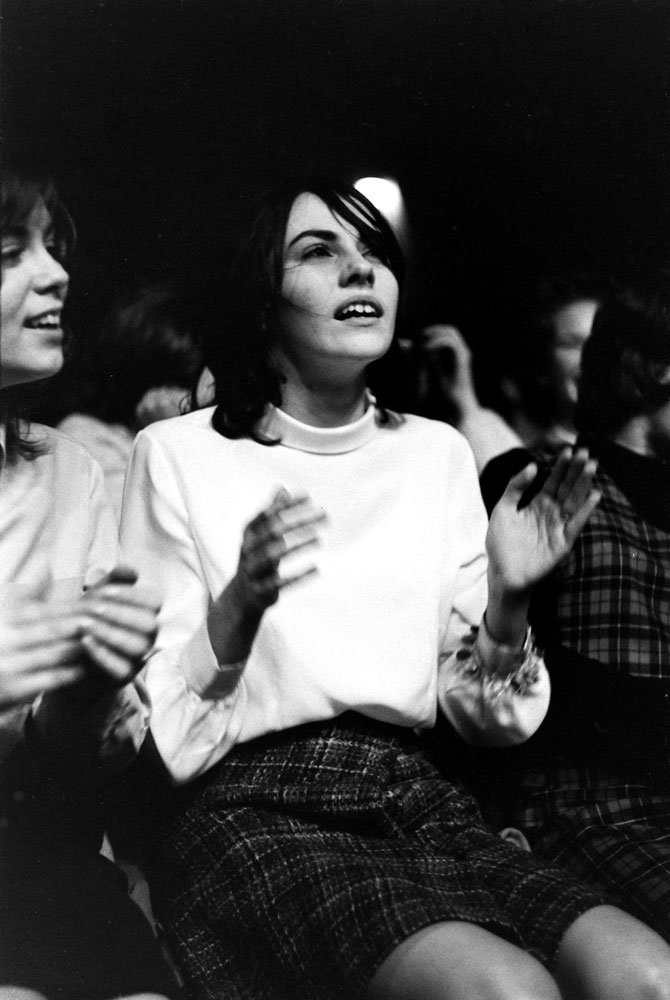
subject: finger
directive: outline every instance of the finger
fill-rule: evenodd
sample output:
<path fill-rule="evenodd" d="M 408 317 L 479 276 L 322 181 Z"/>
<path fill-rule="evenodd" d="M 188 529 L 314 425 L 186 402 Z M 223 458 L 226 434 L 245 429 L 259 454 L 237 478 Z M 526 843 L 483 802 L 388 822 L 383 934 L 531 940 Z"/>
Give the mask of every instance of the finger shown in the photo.
<path fill-rule="evenodd" d="M 157 616 L 156 611 L 153 607 L 149 608 L 143 605 L 134 605 L 112 601 L 99 600 L 95 602 L 91 602 L 88 608 L 87 626 L 93 618 L 102 623 L 139 633 L 145 635 L 154 634 L 157 624 Z"/>
<path fill-rule="evenodd" d="M 123 657 L 134 659 L 145 655 L 151 647 L 155 638 L 155 627 L 145 630 L 139 630 L 96 618 L 92 618 L 89 622 L 87 630 L 82 642 L 87 637 L 92 636 L 97 642 L 105 645 Z"/>
<path fill-rule="evenodd" d="M 589 459 L 577 478 L 573 482 L 568 493 L 561 498 L 562 512 L 564 517 L 568 517 L 577 512 L 590 495 L 593 489 L 594 483 L 594 479 L 597 469 L 597 462 L 593 459 Z"/>
<path fill-rule="evenodd" d="M 117 608 L 121 614 L 121 609 L 135 609 L 139 612 L 145 612 L 156 615 L 160 609 L 161 603 L 157 593 L 154 589 L 147 587 L 107 584 L 106 586 L 97 590 L 88 592 L 83 596 L 82 606 L 88 612 L 96 608 L 100 614 L 113 615 Z"/>
<path fill-rule="evenodd" d="M 259 549 L 246 553 L 244 561 L 244 568 L 247 574 L 252 577 L 257 577 L 276 572 L 283 559 L 305 549 L 319 546 L 322 542 L 317 535 L 293 532 Z"/>
<path fill-rule="evenodd" d="M 283 590 L 295 585 L 301 581 L 318 573 L 318 570 L 316 566 L 310 566 L 299 572 L 286 577 L 281 578 L 278 582 L 278 589 Z"/>
<path fill-rule="evenodd" d="M 295 505 L 271 515 L 266 515 L 261 523 L 247 534 L 244 539 L 243 546 L 247 551 L 252 552 L 264 547 L 269 543 L 276 542 L 292 532 L 313 528 L 327 521 L 327 515 L 323 510 L 316 508 L 304 509 L 304 503 L 299 506 Z"/>
<path fill-rule="evenodd" d="M 95 635 L 87 634 L 81 641 L 89 658 L 105 675 L 109 680 L 121 686 L 131 680 L 142 664 L 141 659 L 129 659 L 99 640 Z"/>
<path fill-rule="evenodd" d="M 538 473 L 538 467 L 536 463 L 530 460 L 528 464 L 510 479 L 501 499 L 518 507 L 520 501 L 523 495 L 526 491 L 533 483 Z"/>
<path fill-rule="evenodd" d="M 583 457 L 583 449 L 573 457 L 571 446 L 565 446 L 561 450 L 547 478 L 542 491 L 544 494 L 557 499 L 562 486 L 569 472 L 570 466 L 574 459 L 579 455 L 579 462 Z"/>
<path fill-rule="evenodd" d="M 51 668 L 32 674 L 22 674 L 11 683 L 0 685 L 0 707 L 6 707 L 14 704 L 29 703 L 42 693 L 71 685 L 79 681 L 85 676 L 86 669 L 81 665 L 55 669 Z"/>
<path fill-rule="evenodd" d="M 571 449 L 567 447 L 563 447 L 559 453 L 546 478 L 542 491 L 545 495 L 556 497 L 561 482 L 563 478 L 565 468 L 571 457 Z"/>
<path fill-rule="evenodd" d="M 563 502 L 570 496 L 577 483 L 584 474 L 591 460 L 587 449 L 580 449 L 574 453 L 564 468 L 562 481 L 559 486 L 558 493 L 559 500 Z"/>
<path fill-rule="evenodd" d="M 461 333 L 455 326 L 447 324 L 436 324 L 426 328 L 422 331 L 423 339 L 423 346 L 429 350 L 438 350 L 442 347 L 449 347 L 455 350 L 467 350 L 467 346 Z"/>
<path fill-rule="evenodd" d="M 83 679 L 87 673 L 87 669 L 82 663 L 56 669 L 46 669 L 34 675 L 32 679 L 41 693 L 51 691 L 77 682 Z"/>
<path fill-rule="evenodd" d="M 100 589 L 110 584 L 119 584 L 132 585 L 136 583 L 138 578 L 137 571 L 128 565 L 123 564 L 119 564 L 111 570 L 97 582 L 86 589 L 87 593 L 93 590 Z"/>
<path fill-rule="evenodd" d="M 53 650 L 63 644 L 76 644 L 83 633 L 86 619 L 80 607 L 76 612 L 72 612 L 64 618 L 57 618 L 51 617 L 37 621 L 18 620 L 10 627 L 3 631 L 3 649 L 11 648 L 33 652 L 43 648 L 49 650 L 50 655 L 53 655 Z"/>
<path fill-rule="evenodd" d="M 601 499 L 602 495 L 600 491 L 595 489 L 590 491 L 589 495 L 585 501 L 577 511 L 565 521 L 565 533 L 567 538 L 571 543 L 575 540 L 598 505 Z"/>

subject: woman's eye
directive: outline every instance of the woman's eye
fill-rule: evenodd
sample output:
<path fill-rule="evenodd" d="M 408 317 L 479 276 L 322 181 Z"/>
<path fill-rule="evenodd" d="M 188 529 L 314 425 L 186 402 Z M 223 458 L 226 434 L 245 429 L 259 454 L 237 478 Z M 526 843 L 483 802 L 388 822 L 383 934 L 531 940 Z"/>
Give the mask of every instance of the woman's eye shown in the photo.
<path fill-rule="evenodd" d="M 366 246 L 362 248 L 361 253 L 367 258 L 378 262 L 384 265 L 388 264 L 386 257 L 379 248 L 371 246 Z"/>
<path fill-rule="evenodd" d="M 60 263 L 63 263 L 65 255 L 63 246 L 54 240 L 45 244 L 45 247 L 50 256 Z"/>
<path fill-rule="evenodd" d="M 3 265 L 9 265 L 16 262 L 20 257 L 23 251 L 23 245 L 16 243 L 8 243 L 2 245 L 1 257 Z"/>
<path fill-rule="evenodd" d="M 333 255 L 331 250 L 326 244 L 318 244 L 306 248 L 302 255 L 302 259 L 308 259 L 314 257 L 325 257 Z"/>

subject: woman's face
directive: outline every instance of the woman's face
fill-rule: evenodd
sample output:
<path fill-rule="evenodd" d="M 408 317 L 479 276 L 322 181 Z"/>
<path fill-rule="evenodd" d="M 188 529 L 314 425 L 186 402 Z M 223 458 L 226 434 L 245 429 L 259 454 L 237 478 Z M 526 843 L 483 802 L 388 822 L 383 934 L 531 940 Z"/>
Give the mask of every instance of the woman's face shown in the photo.
<path fill-rule="evenodd" d="M 386 353 L 392 340 L 398 301 L 398 282 L 389 267 L 365 244 L 356 230 L 333 213 L 316 194 L 305 192 L 296 199 L 289 215 L 284 244 L 284 266 L 281 298 L 277 308 L 278 332 L 278 349 L 298 371 L 338 372 L 359 370 Z"/>
<path fill-rule="evenodd" d="M 55 242 L 51 218 L 43 202 L 39 199 L 24 225 L 14 231 L 4 231 L 2 235 L 2 279 L 0 287 L 0 387 L 4 388 L 48 377 L 58 372 L 63 364 L 63 333 L 61 325 L 61 314 L 68 287 L 68 274 L 55 257 Z"/>
<path fill-rule="evenodd" d="M 560 399 L 568 412 L 576 405 L 578 394 L 578 384 L 581 362 L 581 355 L 583 347 L 590 335 L 598 302 L 591 299 L 581 299 L 573 302 L 557 310 L 553 318 L 553 327 L 554 335 L 551 353 L 554 383 Z"/>

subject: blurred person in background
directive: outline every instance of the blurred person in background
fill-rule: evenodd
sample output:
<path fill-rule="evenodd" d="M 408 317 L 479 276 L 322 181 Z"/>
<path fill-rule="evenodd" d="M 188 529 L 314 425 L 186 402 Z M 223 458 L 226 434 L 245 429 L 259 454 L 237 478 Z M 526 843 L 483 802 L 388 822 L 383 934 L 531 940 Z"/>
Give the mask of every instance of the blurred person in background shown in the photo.
<path fill-rule="evenodd" d="M 522 750 L 509 755 L 516 798 L 515 822 L 523 828 L 535 851 L 601 889 L 670 941 L 670 270 L 659 268 L 631 276 L 603 299 L 583 352 L 576 418 L 580 441 L 599 461 L 596 484 L 603 498 L 570 554 L 534 594 L 530 614 L 552 676 L 552 702 L 543 727 Z M 507 480 L 529 461 L 541 460 L 541 474 L 547 474 L 550 456 L 517 451 L 494 460 L 481 481 L 490 510 Z"/>
<path fill-rule="evenodd" d="M 202 354 L 194 329 L 195 310 L 191 298 L 179 286 L 166 282 L 143 285 L 113 305 L 105 317 L 98 333 L 83 344 L 79 360 L 73 368 L 67 400 L 68 413 L 58 424 L 59 430 L 85 446 L 103 469 L 107 490 L 118 522 L 120 515 L 125 470 L 136 432 L 154 421 L 184 413 L 191 408 L 191 394 L 202 369 Z M 201 403 L 209 401 L 208 384 L 205 377 L 198 390 Z"/>
<path fill-rule="evenodd" d="M 512 320 L 515 331 L 506 351 L 497 346 L 502 366 L 498 379 L 499 409 L 482 405 L 476 388 L 475 359 L 466 339 L 456 327 L 445 324 L 434 324 L 423 329 L 418 343 L 419 369 L 419 395 L 423 402 L 422 411 L 453 424 L 470 442 L 480 474 L 490 459 L 515 447 L 534 447 L 541 443 L 573 443 L 576 437 L 574 418 L 581 351 L 588 337 L 604 283 L 595 275 L 566 275 L 545 278 L 536 284 L 530 305 L 522 308 L 517 304 L 511 312 L 526 318 Z"/>

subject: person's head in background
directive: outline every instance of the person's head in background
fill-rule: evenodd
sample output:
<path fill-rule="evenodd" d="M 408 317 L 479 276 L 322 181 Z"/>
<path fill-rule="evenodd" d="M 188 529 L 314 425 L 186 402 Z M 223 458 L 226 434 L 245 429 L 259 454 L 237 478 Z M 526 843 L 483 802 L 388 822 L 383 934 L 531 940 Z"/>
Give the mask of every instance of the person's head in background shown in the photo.
<path fill-rule="evenodd" d="M 590 339 L 583 352 L 579 399 L 575 420 L 580 432 L 590 436 L 610 439 L 639 454 L 667 460 L 670 456 L 670 268 L 658 268 L 620 283 L 618 290 L 605 297 L 596 314 Z"/>
<path fill-rule="evenodd" d="M 283 183 L 266 193 L 257 205 L 230 271 L 226 291 L 220 302 L 223 306 L 220 325 L 210 325 L 205 334 L 205 360 L 215 379 L 217 411 L 213 424 L 222 434 L 233 437 L 253 434 L 253 429 L 269 403 L 281 407 L 285 377 L 279 347 L 289 325 L 296 329 L 310 324 L 308 310 L 288 309 L 285 295 L 288 259 L 285 244 L 287 229 L 294 206 L 303 195 L 313 195 L 325 208 L 325 214 L 357 234 L 361 240 L 391 272 L 402 289 L 403 265 L 402 253 L 388 221 L 362 194 L 347 183 L 320 178 L 310 178 Z M 386 377 L 384 360 L 371 365 L 371 383 L 375 386 L 375 368 L 380 382 Z M 401 356 L 394 331 L 388 355 Z M 312 318 L 316 329 L 321 321 L 316 315 Z"/>
<path fill-rule="evenodd" d="M 591 333 L 592 323 L 604 289 L 604 281 L 597 274 L 571 274 L 545 278 L 536 284 L 531 304 L 519 331 L 516 357 L 510 366 L 509 378 L 505 380 L 505 393 L 512 407 L 512 422 L 525 443 L 532 444 L 541 439 L 548 442 L 574 441 L 576 433 L 574 423 L 582 350 Z"/>
<path fill-rule="evenodd" d="M 6 427 L 5 447 L 9 458 L 16 453 L 37 450 L 19 421 L 25 399 L 24 386 L 54 376 L 63 366 L 65 337 L 62 322 L 62 312 L 68 289 L 67 262 L 74 247 L 75 231 L 71 218 L 62 203 L 52 180 L 47 174 L 30 166 L 5 164 L 2 170 L 2 204 L 1 215 L 2 249 L 2 279 L 0 289 L 0 418 Z"/>
<path fill-rule="evenodd" d="M 190 407 L 190 393 L 201 369 L 202 353 L 193 328 L 194 312 L 190 298 L 176 285 L 166 282 L 146 284 L 115 302 L 104 318 L 98 331 L 85 344 L 76 370 L 79 396 L 74 396 L 70 408 L 94 416 L 106 423 L 123 425 L 133 433 L 154 420 L 184 412 Z"/>

